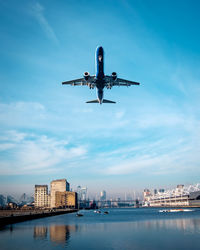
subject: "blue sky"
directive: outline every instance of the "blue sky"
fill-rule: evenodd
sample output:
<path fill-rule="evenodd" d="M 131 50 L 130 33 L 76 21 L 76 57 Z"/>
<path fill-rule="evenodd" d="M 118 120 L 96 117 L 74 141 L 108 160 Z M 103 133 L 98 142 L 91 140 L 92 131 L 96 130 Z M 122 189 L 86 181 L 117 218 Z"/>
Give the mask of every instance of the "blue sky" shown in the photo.
<path fill-rule="evenodd" d="M 200 170 L 200 79 L 200 21 L 199 17 L 200 5 L 199 1 L 119 1 L 44 1 L 6 1 L 0 0 L 0 33 L 1 37 L 0 56 L 0 192 L 19 193 L 25 191 L 32 194 L 35 184 L 48 184 L 52 180 L 58 178 L 67 178 L 73 188 L 79 185 L 87 187 L 91 195 L 104 189 L 112 196 L 145 188 L 173 187 L 178 183 L 190 184 L 199 182 Z M 104 91 L 105 98 L 116 101 L 117 105 L 107 105 L 85 104 L 85 101 L 95 99 L 95 90 L 91 90 L 87 87 L 78 87 L 62 86 L 60 82 L 81 77 L 86 70 L 95 75 L 94 53 L 97 45 L 103 45 L 105 52 L 105 73 L 110 74 L 115 70 L 121 78 L 142 82 L 140 86 L 134 86 L 130 88 L 117 87 Z"/>

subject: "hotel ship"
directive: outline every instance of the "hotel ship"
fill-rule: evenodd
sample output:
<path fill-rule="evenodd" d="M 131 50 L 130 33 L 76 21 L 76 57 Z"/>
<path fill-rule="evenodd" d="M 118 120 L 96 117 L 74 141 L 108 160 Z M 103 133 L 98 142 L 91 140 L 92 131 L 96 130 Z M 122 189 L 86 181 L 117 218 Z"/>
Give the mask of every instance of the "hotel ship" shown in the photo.
<path fill-rule="evenodd" d="M 200 184 L 195 184 L 197 185 L 191 185 L 186 187 L 183 185 L 177 185 L 176 189 L 168 190 L 160 189 L 159 191 L 155 190 L 152 194 L 148 189 L 145 189 L 143 194 L 144 196 L 144 202 L 143 206 L 158 207 L 179 207 L 177 206 L 184 207 L 200 207 Z"/>

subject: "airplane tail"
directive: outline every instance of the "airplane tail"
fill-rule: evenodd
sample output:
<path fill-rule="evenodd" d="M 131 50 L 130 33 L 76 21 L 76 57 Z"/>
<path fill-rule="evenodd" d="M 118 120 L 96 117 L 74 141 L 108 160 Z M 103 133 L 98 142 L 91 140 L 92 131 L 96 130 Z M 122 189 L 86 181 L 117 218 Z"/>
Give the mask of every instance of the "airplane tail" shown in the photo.
<path fill-rule="evenodd" d="M 115 104 L 116 102 L 104 99 L 103 99 L 102 103 L 111 103 Z M 98 99 L 95 100 L 89 101 L 85 102 L 87 103 L 99 103 Z"/>
<path fill-rule="evenodd" d="M 103 103 L 111 103 L 115 104 L 116 102 L 104 99 L 103 98 Z"/>
<path fill-rule="evenodd" d="M 97 100 L 88 101 L 85 103 L 98 103 L 100 102 L 96 99 Z"/>

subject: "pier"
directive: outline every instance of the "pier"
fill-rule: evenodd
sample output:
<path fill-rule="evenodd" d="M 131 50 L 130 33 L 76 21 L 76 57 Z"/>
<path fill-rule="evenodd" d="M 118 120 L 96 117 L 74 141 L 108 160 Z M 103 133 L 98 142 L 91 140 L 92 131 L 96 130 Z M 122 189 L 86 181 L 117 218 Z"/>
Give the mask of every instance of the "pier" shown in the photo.
<path fill-rule="evenodd" d="M 75 209 L 71 209 L 67 208 L 66 209 L 62 209 L 46 210 L 26 210 L 0 210 L 0 226 L 21 222 L 29 220 L 37 219 L 46 217 L 59 215 L 69 213 L 77 212 L 79 210 Z"/>

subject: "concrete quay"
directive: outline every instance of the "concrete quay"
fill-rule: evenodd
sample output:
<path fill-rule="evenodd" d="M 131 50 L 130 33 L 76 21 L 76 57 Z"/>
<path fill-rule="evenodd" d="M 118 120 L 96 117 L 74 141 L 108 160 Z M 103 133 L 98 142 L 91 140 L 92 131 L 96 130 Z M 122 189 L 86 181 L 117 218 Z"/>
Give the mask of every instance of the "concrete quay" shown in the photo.
<path fill-rule="evenodd" d="M 29 210 L 25 211 L 21 210 L 0 210 L 0 226 L 9 225 L 7 224 L 12 224 L 29 220 L 37 219 L 46 217 L 59 215 L 69 213 L 77 212 L 79 210 L 75 209 L 71 209 L 67 208 L 69 209 L 64 209 L 46 210 Z"/>

